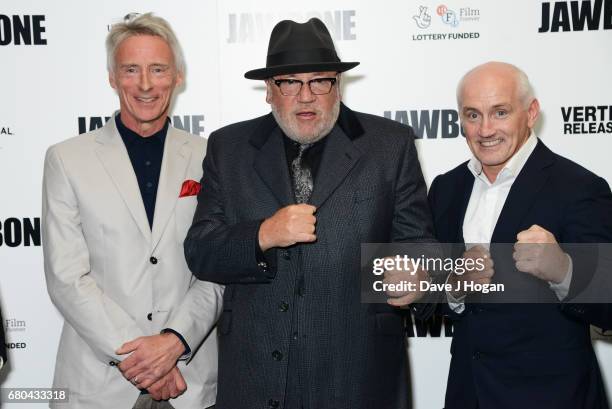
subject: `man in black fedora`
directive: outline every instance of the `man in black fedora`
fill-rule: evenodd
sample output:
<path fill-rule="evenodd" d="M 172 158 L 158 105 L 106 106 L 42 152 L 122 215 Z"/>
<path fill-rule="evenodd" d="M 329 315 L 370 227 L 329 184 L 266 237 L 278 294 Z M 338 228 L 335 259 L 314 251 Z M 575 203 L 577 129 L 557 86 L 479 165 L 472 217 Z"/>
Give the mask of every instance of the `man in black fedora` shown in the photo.
<path fill-rule="evenodd" d="M 184 245 L 189 266 L 199 279 L 225 284 L 224 309 L 218 325 L 220 347 L 217 409 L 285 408 L 290 409 L 403 409 L 409 407 L 409 384 L 402 311 L 397 307 L 417 300 L 419 293 L 398 294 L 386 304 L 364 304 L 360 302 L 360 244 L 432 240 L 432 226 L 426 198 L 426 189 L 414 144 L 412 128 L 380 117 L 354 112 L 341 103 L 340 85 L 341 73 L 359 65 L 355 62 L 340 62 L 326 26 L 316 18 L 302 24 L 283 20 L 274 27 L 270 39 L 266 67 L 246 72 L 245 78 L 265 81 L 271 113 L 262 117 L 230 125 L 211 134 L 203 166 L 204 174 L 194 221 Z M 413 309 L 420 315 L 427 315 L 431 306 L 421 304 Z M 427 279 L 422 270 L 412 280 Z"/>

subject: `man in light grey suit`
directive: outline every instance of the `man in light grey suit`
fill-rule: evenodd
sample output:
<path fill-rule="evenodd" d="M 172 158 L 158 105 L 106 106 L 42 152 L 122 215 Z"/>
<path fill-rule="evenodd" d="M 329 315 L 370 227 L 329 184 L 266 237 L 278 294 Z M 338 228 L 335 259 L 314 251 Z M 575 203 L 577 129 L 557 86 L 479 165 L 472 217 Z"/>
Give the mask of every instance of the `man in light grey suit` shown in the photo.
<path fill-rule="evenodd" d="M 217 354 L 216 334 L 213 328 L 220 312 L 222 287 L 193 278 L 185 262 L 182 243 L 193 217 L 206 144 L 205 140 L 173 128 L 167 118 L 173 91 L 183 82 L 184 62 L 176 37 L 166 21 L 150 14 L 129 17 L 112 28 L 107 38 L 109 79 L 120 98 L 120 110 L 103 128 L 62 142 L 49 148 L 45 159 L 43 197 L 44 252 L 46 277 L 49 294 L 65 320 L 58 351 L 53 387 L 70 389 L 68 408 L 200 408 L 214 405 L 216 396 Z"/>

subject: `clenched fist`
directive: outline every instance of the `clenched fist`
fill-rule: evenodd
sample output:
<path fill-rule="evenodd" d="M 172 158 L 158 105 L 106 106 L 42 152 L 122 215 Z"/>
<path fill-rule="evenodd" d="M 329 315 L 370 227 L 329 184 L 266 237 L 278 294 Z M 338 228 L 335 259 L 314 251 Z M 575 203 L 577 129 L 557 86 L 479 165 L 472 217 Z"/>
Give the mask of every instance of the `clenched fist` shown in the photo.
<path fill-rule="evenodd" d="M 315 229 L 316 219 L 314 215 L 316 209 L 314 206 L 306 204 L 296 204 L 287 206 L 278 210 L 274 215 L 267 219 L 261 224 L 258 236 L 260 248 L 263 252 L 274 247 L 287 247 L 299 243 L 313 242 L 316 241 Z"/>
<path fill-rule="evenodd" d="M 423 297 L 424 293 L 420 290 L 421 282 L 429 282 L 430 278 L 427 272 L 422 267 L 416 268 L 413 262 L 411 260 L 407 269 L 401 270 L 393 269 L 385 270 L 383 280 L 383 284 L 396 284 L 405 283 L 407 286 L 409 282 L 414 290 L 398 291 L 393 291 L 387 290 L 387 295 L 392 298 L 387 299 L 387 303 L 396 307 L 404 307 L 417 301 Z"/>
<path fill-rule="evenodd" d="M 494 263 L 489 251 L 481 245 L 472 247 L 463 253 L 463 259 L 470 259 L 474 261 L 471 263 L 466 263 L 466 265 L 472 265 L 473 268 L 467 268 L 464 274 L 451 273 L 447 283 L 451 283 L 454 290 L 458 288 L 462 289 L 466 287 L 463 283 L 484 284 L 482 285 L 490 284 L 494 273 Z M 467 294 L 464 290 L 460 290 L 458 291 L 454 291 L 450 294 L 455 298 L 458 299 Z M 480 260 L 480 264 L 476 262 Z M 462 283 L 459 285 L 456 283 Z"/>
<path fill-rule="evenodd" d="M 537 225 L 532 225 L 529 229 L 521 232 L 517 235 L 517 243 L 515 243 L 513 257 L 515 261 L 515 266 L 519 271 L 528 273 L 542 280 L 554 283 L 561 283 L 564 279 L 569 270 L 569 266 L 570 260 L 567 254 L 561 249 L 552 233 Z"/>

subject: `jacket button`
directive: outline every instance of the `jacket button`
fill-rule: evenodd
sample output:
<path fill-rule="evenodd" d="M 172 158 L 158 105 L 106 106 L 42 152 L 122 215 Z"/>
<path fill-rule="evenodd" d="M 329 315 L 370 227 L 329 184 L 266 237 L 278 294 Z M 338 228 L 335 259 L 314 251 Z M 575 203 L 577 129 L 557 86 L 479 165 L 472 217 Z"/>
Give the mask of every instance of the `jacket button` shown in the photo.
<path fill-rule="evenodd" d="M 114 361 L 110 361 L 109 364 L 111 366 L 115 366 L 118 364 Z"/>
<path fill-rule="evenodd" d="M 282 312 L 287 312 L 289 309 L 289 305 L 288 303 L 283 301 L 279 305 L 279 310 Z"/>
<path fill-rule="evenodd" d="M 150 256 L 150 260 L 149 260 L 151 264 L 155 264 L 153 265 L 157 264 L 158 260 L 157 258 L 152 256 L 151 258 Z"/>
<path fill-rule="evenodd" d="M 147 319 L 150 321 L 152 321 L 152 313 L 148 313 L 147 315 Z"/>
<path fill-rule="evenodd" d="M 273 359 L 277 361 L 281 361 L 283 359 L 283 355 L 280 351 L 276 350 L 275 349 L 272 353 L 272 355 Z"/>
<path fill-rule="evenodd" d="M 481 357 L 481 353 L 478 351 L 476 351 L 473 355 L 473 359 L 475 360 L 479 360 Z"/>
<path fill-rule="evenodd" d="M 268 402 L 268 404 L 269 408 L 274 409 L 279 407 L 280 403 L 278 400 L 270 399 Z"/>
<path fill-rule="evenodd" d="M 267 262 L 261 261 L 257 263 L 258 266 L 262 272 L 267 273 L 268 271 L 268 266 Z"/>
<path fill-rule="evenodd" d="M 289 251 L 285 250 L 282 255 L 285 260 L 291 260 L 291 255 Z"/>

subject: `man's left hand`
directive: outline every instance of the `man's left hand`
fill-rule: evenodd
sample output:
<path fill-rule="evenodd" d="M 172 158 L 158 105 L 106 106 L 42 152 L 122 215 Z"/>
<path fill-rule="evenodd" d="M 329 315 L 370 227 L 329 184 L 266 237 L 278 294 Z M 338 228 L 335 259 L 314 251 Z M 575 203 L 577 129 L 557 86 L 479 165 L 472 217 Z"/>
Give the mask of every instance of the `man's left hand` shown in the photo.
<path fill-rule="evenodd" d="M 122 345 L 117 351 L 118 355 L 130 354 L 127 358 L 122 361 L 118 366 L 124 377 L 140 389 L 146 389 L 165 375 L 175 366 L 177 361 L 185 350 L 184 346 L 180 339 L 173 333 L 164 333 L 158 335 L 139 337 Z"/>
<path fill-rule="evenodd" d="M 542 280 L 554 283 L 561 283 L 565 277 L 569 270 L 569 257 L 563 251 L 558 244 L 553 234 L 545 229 L 537 225 L 532 225 L 529 229 L 521 232 L 517 235 L 517 243 L 515 243 L 513 257 L 515 261 L 515 265 L 518 270 L 532 275 Z"/>
<path fill-rule="evenodd" d="M 148 391 L 153 399 L 158 401 L 162 400 L 166 400 L 177 397 L 183 393 L 187 388 L 186 383 L 180 371 L 176 366 L 171 371 L 148 388 Z"/>

